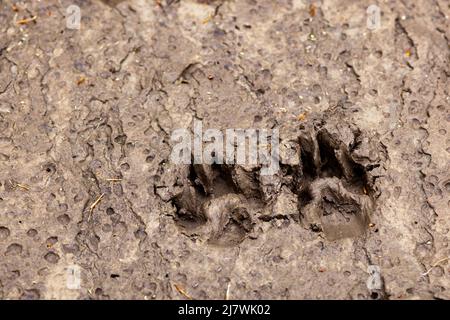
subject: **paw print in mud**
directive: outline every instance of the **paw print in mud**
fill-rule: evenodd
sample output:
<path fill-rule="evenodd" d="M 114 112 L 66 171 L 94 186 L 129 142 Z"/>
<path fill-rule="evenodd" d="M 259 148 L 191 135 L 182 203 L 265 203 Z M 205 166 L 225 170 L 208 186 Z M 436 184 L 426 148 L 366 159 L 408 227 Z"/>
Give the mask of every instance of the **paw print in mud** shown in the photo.
<path fill-rule="evenodd" d="M 190 168 L 190 173 L 185 182 L 184 190 L 174 198 L 173 202 L 177 208 L 176 221 L 186 234 L 196 238 L 206 239 L 210 244 L 223 245 L 236 245 L 243 241 L 253 227 L 252 219 L 249 213 L 249 204 L 245 196 L 240 193 L 236 185 L 233 181 L 229 168 L 220 166 L 198 165 L 192 165 Z"/>
<path fill-rule="evenodd" d="M 182 189 L 170 199 L 176 208 L 175 220 L 183 233 L 194 239 L 216 245 L 229 246 L 237 245 L 252 234 L 258 224 L 277 219 L 292 220 L 315 232 L 322 232 L 328 240 L 332 240 L 359 236 L 365 233 L 374 207 L 373 175 L 370 171 L 379 166 L 378 159 L 371 159 L 364 154 L 371 148 L 360 132 L 347 127 L 338 129 L 320 127 L 309 129 L 289 144 L 298 159 L 290 164 L 281 163 L 279 172 L 272 176 L 260 176 L 258 167 L 249 168 L 237 165 L 190 165 L 186 175 L 182 180 Z"/>

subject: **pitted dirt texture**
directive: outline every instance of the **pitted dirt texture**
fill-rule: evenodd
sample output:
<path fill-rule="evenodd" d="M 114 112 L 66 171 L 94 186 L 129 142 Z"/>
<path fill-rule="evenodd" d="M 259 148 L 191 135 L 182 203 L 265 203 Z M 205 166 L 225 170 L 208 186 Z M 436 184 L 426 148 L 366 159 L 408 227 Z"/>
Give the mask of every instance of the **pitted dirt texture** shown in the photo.
<path fill-rule="evenodd" d="M 238 0 L 65 0 L 33 1 L 0 0 L 0 299 L 450 299 L 450 21 L 449 0 L 410 1 L 286 0 L 272 1 Z M 170 137 L 174 130 L 185 128 L 193 132 L 193 121 L 201 121 L 204 129 L 279 129 L 280 138 L 280 169 L 272 176 L 261 175 L 259 166 L 224 164 L 174 164 L 169 157 L 176 142 Z M 381 24 L 377 30 L 367 29 L 367 7 L 373 3 L 381 8 Z M 66 24 L 70 4 L 81 8 L 81 29 L 68 29 Z M 80 287 L 70 286 L 72 268 L 80 268 Z M 373 288 L 374 266 L 380 269 L 381 286 Z"/>

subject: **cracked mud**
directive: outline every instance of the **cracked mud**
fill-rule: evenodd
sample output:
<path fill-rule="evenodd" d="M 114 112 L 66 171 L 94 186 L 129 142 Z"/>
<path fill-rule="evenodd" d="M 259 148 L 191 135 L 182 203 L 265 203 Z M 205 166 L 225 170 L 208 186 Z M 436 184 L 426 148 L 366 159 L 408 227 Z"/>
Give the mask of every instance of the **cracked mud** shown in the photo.
<path fill-rule="evenodd" d="M 70 0 L 30 1 L 0 0 L 0 299 L 186 299 L 186 294 L 195 299 L 296 299 L 450 299 L 450 161 L 450 46 L 450 4 L 447 0 L 379 2 L 382 14 L 379 29 L 368 30 L 366 9 L 372 2 L 337 0 L 224 1 L 164 0 Z M 221 164 L 177 165 L 170 161 L 173 131 L 184 127 L 192 132 L 194 121 L 201 121 L 205 129 L 249 128 L 278 129 L 280 134 L 280 170 L 273 176 L 260 175 L 261 166 Z M 80 30 L 66 28 L 66 8 L 73 3 L 81 8 Z M 73 285 L 71 277 L 79 269 L 79 286 Z M 372 285 L 375 275 L 383 284 L 377 288 Z"/>

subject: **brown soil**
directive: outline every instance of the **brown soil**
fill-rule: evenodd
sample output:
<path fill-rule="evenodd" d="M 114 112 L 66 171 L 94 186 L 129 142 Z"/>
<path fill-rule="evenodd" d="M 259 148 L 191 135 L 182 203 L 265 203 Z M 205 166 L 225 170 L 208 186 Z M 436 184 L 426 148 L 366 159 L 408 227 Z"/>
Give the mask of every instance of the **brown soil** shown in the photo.
<path fill-rule="evenodd" d="M 0 299 L 185 299 L 187 295 L 195 299 L 407 299 L 450 298 L 450 160 L 450 26 L 450 4 L 447 0 L 378 2 L 382 12 L 380 29 L 368 30 L 366 10 L 371 1 L 329 0 L 316 1 L 298 0 L 260 1 L 129 0 L 121 1 L 73 0 L 26 1 L 0 0 Z M 280 133 L 280 171 L 272 177 L 261 176 L 257 167 L 233 165 L 178 165 L 170 162 L 173 129 L 191 128 L 194 120 L 202 120 L 204 128 L 277 128 Z M 66 8 L 73 3 L 81 8 L 81 30 L 66 29 Z M 81 288 L 67 287 L 68 268 L 74 266 L 81 268 Z M 367 286 L 374 275 L 368 266 L 379 266 L 382 287 Z"/>

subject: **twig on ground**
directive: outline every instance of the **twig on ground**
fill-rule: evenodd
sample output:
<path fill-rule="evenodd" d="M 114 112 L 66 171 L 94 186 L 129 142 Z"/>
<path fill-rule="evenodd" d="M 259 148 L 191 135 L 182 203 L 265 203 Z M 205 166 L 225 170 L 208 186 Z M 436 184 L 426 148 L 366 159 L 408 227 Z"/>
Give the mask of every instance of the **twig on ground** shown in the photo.
<path fill-rule="evenodd" d="M 450 259 L 450 257 L 445 257 L 447 258 L 444 258 L 440 260 L 435 263 L 424 273 L 422 273 L 422 276 L 426 276 L 427 275 L 436 267 L 441 263 Z"/>
<path fill-rule="evenodd" d="M 29 18 L 25 18 L 17 21 L 17 24 L 22 25 L 24 25 L 36 20 L 37 18 L 37 16 L 33 16 Z"/>
<path fill-rule="evenodd" d="M 188 294 L 186 292 L 182 287 L 176 284 L 174 284 L 175 289 L 182 295 L 188 299 L 191 300 L 193 300 L 193 298 Z"/>
<path fill-rule="evenodd" d="M 102 193 L 95 201 L 92 205 L 91 203 L 90 210 L 91 214 L 92 213 L 94 209 L 98 204 L 104 196 L 104 193 Z"/>
<path fill-rule="evenodd" d="M 30 190 L 28 186 L 27 185 L 19 184 L 17 182 L 16 187 L 17 187 L 22 189 L 28 191 Z"/>

